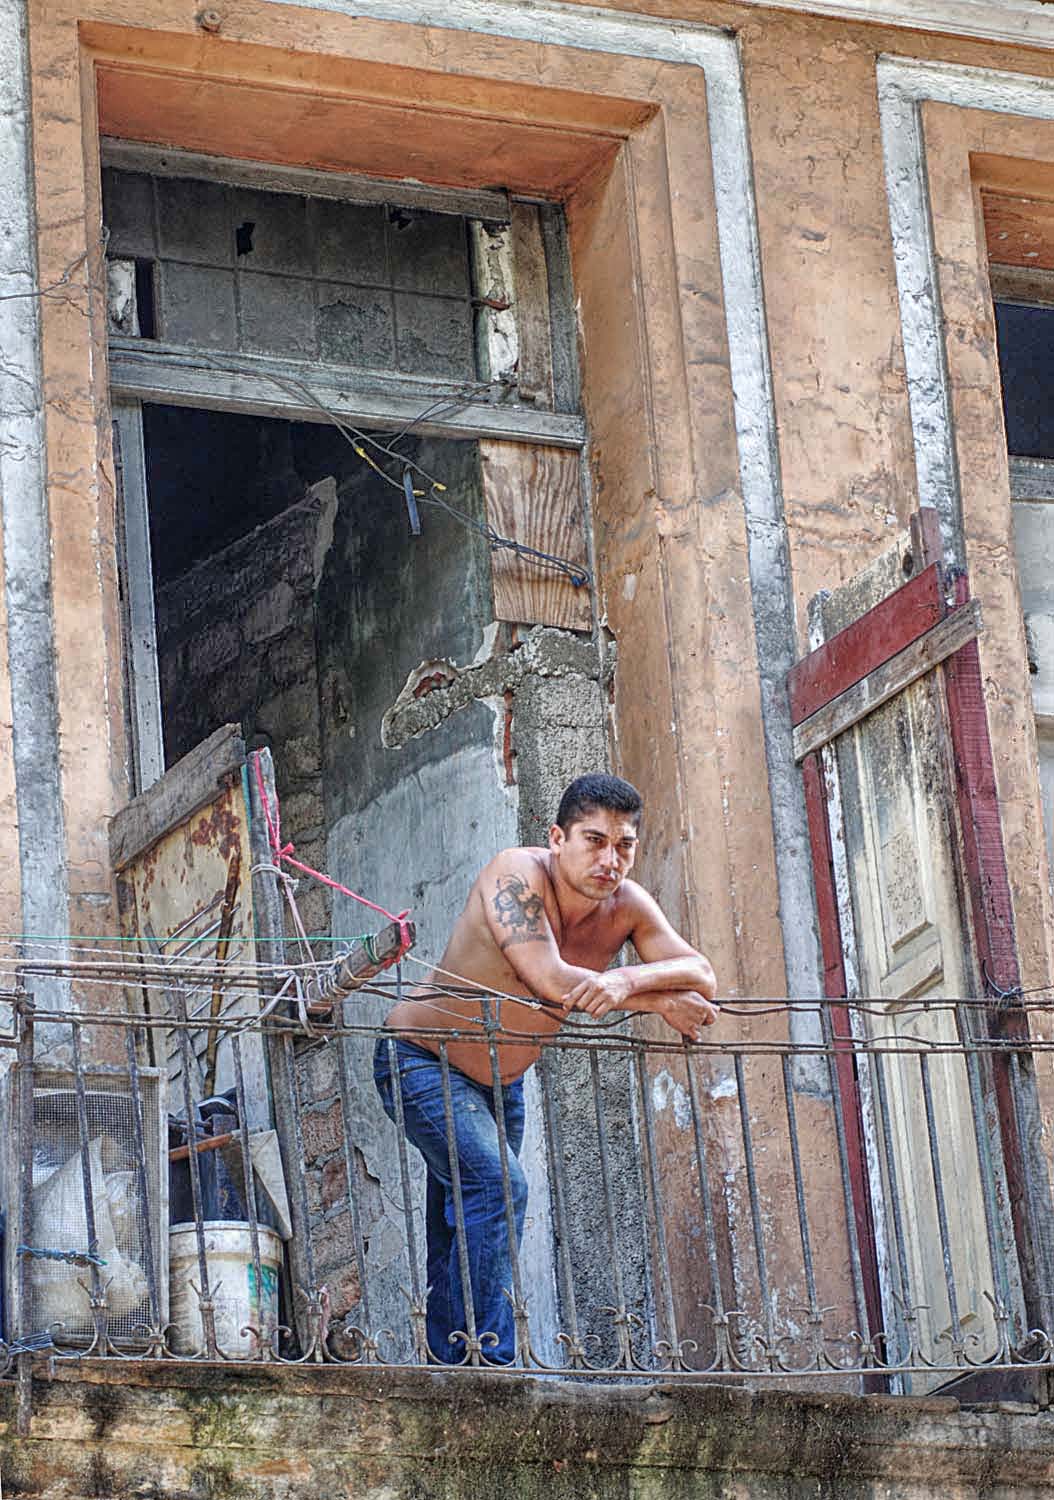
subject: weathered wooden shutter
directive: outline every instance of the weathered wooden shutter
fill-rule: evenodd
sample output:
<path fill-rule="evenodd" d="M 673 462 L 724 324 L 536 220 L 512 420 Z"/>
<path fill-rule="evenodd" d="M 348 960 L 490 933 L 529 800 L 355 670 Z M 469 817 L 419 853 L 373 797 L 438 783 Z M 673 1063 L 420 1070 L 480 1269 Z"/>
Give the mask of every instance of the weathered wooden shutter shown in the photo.
<path fill-rule="evenodd" d="M 1019 988 L 1012 914 L 976 645 L 981 616 L 962 579 L 942 569 L 936 517 L 923 511 L 907 535 L 856 578 L 812 601 L 812 650 L 789 674 L 795 752 L 805 779 L 828 997 L 862 997 L 872 1003 L 833 1012 L 835 1039 L 871 1041 L 871 1052 L 846 1045 L 837 1062 L 855 1181 L 855 1220 L 873 1324 L 891 1336 L 889 1358 L 947 1359 L 953 1343 L 968 1339 L 971 1361 L 995 1354 L 999 1336 L 990 1293 L 1018 1320 L 1024 1316 L 1023 1296 L 1041 1275 L 1021 1194 L 1020 1099 L 1012 1100 L 1005 1068 L 963 1052 L 920 1055 L 928 1043 L 957 1045 L 992 1030 L 985 1007 L 926 1007 L 926 999 L 984 997 Z M 936 1382 L 915 1376 L 915 1390 Z"/>

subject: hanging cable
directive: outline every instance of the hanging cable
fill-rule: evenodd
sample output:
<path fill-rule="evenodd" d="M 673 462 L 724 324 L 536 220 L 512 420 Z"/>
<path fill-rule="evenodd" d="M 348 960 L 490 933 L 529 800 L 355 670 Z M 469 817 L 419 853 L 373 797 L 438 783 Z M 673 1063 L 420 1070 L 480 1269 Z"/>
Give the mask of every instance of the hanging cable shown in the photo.
<path fill-rule="evenodd" d="M 394 446 L 424 422 L 436 419 L 437 408 L 445 414 L 469 403 L 473 393 L 490 388 L 483 385 L 463 387 L 464 401 L 452 397 L 443 407 L 435 400 L 420 412 L 387 443 L 353 425 L 326 403 L 303 381 L 217 359 L 199 350 L 194 356 L 222 373 L 264 375 L 272 383 L 318 411 L 341 433 L 358 457 L 370 467 L 382 481 L 403 494 L 410 517 L 411 530 L 416 536 L 413 519 L 417 501 L 438 507 L 467 529 L 481 536 L 493 551 L 506 550 L 540 567 L 553 570 L 568 578 L 575 589 L 592 584 L 592 574 L 583 564 L 505 536 L 487 522 L 479 520 L 445 499 L 446 485 Z M 400 478 L 394 478 L 372 454 L 379 454 L 400 465 Z M 428 488 L 418 489 L 406 484 L 406 473 L 417 476 Z"/>

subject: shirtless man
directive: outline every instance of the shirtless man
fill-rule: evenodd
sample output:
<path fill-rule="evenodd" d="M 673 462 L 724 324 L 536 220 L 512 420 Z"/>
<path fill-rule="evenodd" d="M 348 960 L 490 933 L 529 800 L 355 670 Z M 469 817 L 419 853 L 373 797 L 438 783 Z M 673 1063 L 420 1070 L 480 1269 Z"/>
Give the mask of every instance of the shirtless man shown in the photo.
<path fill-rule="evenodd" d="M 505 1122 L 507 1174 L 518 1235 L 522 1233 L 528 1187 L 517 1159 L 523 1135 L 523 1074 L 540 1054 L 540 1039 L 557 1031 L 572 1010 L 600 1019 L 613 1010 L 656 1014 L 690 1041 L 717 1018 L 715 977 L 709 961 L 675 932 L 654 900 L 628 876 L 636 855 L 642 800 L 631 784 L 611 775 L 590 775 L 574 780 L 563 795 L 547 848 L 516 848 L 499 853 L 478 876 L 437 968 L 418 993 L 394 1007 L 385 1024 L 403 1035 L 394 1043 L 405 1130 L 427 1162 L 427 1329 L 430 1354 L 443 1363 L 459 1363 L 466 1357 L 473 1328 L 488 1362 L 510 1364 L 515 1357 L 515 1323 L 506 1290 L 511 1284 L 505 1196 L 488 1032 L 495 1037 Z M 464 1247 L 457 1240 L 438 1037 L 406 1038 L 406 1030 L 458 1032 L 445 1044 L 464 1220 Z M 382 1039 L 375 1054 L 375 1079 L 386 1113 L 396 1119 L 390 1044 Z M 467 1252 L 474 1316 L 470 1317 L 462 1291 L 458 1258 Z M 606 968 L 626 942 L 632 942 L 641 964 Z M 440 992 L 465 981 L 481 988 L 481 998 Z M 507 997 L 532 997 L 532 1005 Z"/>

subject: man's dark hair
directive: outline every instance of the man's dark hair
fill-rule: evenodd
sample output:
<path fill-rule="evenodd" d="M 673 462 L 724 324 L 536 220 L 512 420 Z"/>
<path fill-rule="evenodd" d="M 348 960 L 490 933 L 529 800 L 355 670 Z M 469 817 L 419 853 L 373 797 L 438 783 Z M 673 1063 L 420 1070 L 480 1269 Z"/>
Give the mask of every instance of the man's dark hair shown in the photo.
<path fill-rule="evenodd" d="M 556 817 L 556 822 L 566 833 L 572 825 L 594 810 L 602 809 L 623 813 L 632 818 L 635 824 L 639 823 L 643 805 L 640 793 L 628 782 L 616 776 L 604 773 L 596 773 L 575 778 L 564 791 Z"/>

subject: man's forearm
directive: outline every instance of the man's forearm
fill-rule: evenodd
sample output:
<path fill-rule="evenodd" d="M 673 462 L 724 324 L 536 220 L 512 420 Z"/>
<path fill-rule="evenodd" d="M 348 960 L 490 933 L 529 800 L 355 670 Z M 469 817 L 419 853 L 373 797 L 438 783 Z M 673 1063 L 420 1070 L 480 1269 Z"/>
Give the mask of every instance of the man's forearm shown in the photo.
<path fill-rule="evenodd" d="M 695 990 L 711 1000 L 716 990 L 716 981 L 712 967 L 701 954 L 685 957 L 622 967 L 618 972 L 628 983 L 626 1009 L 645 1012 L 658 1009 L 658 1005 L 648 1004 L 649 998 L 656 992 Z"/>
<path fill-rule="evenodd" d="M 536 978 L 532 985 L 532 992 L 538 999 L 551 1002 L 562 1002 L 567 993 L 584 980 L 595 979 L 598 971 L 580 966 L 567 964 L 561 961 L 542 976 Z"/>

